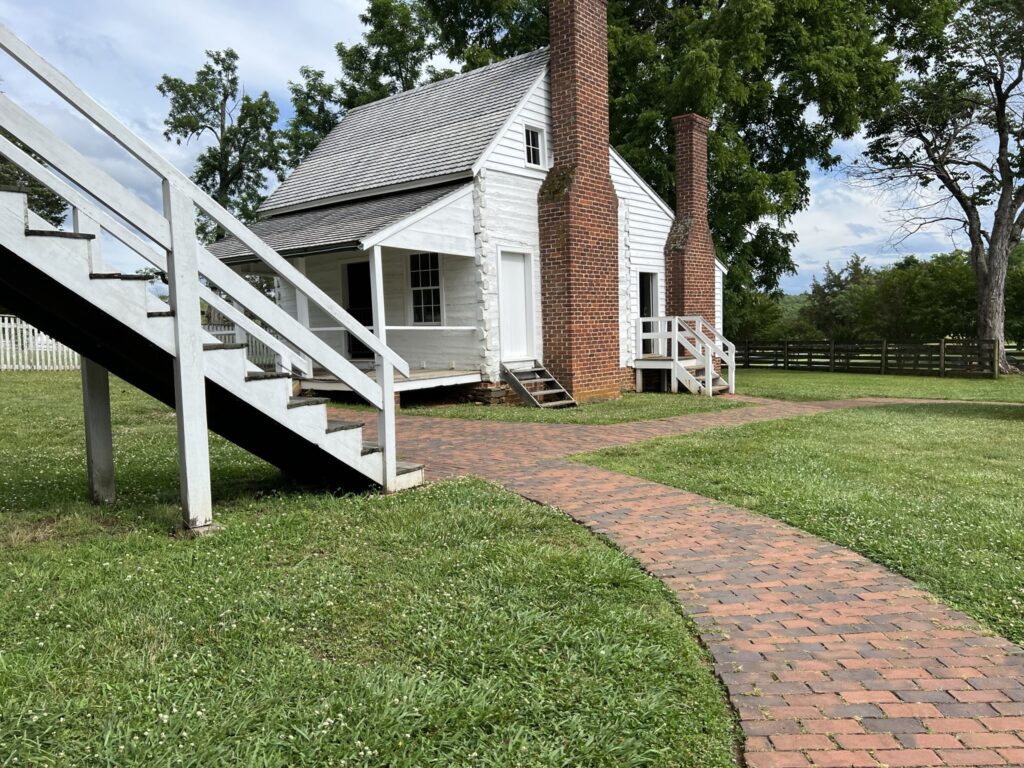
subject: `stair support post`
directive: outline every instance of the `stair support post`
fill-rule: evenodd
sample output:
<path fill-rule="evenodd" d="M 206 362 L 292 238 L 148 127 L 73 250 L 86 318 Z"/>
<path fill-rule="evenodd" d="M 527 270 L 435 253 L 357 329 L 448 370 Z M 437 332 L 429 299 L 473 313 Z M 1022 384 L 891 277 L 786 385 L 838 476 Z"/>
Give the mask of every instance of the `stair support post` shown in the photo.
<path fill-rule="evenodd" d="M 84 356 L 80 358 L 82 384 L 89 493 L 92 502 L 98 504 L 114 503 L 116 497 L 108 370 Z"/>
<path fill-rule="evenodd" d="M 116 494 L 108 371 L 104 367 L 85 357 L 80 357 L 80 364 L 83 399 L 83 409 L 87 464 L 87 471 L 90 500 L 96 504 L 107 504 L 115 502 Z M 72 228 L 75 233 L 93 235 L 95 239 L 89 242 L 89 271 L 100 271 L 101 265 L 98 252 L 101 227 L 76 207 L 72 207 Z"/>
<path fill-rule="evenodd" d="M 383 468 L 382 485 L 386 493 L 393 493 L 397 487 L 397 472 L 394 369 L 392 365 L 378 354 L 375 358 L 377 381 L 381 388 L 382 396 L 382 408 L 378 415 L 378 438 L 382 452 Z M 373 246 L 370 255 L 370 272 L 372 307 L 372 319 L 375 334 L 383 346 L 387 343 L 381 246 Z"/>
<path fill-rule="evenodd" d="M 203 533 L 212 523 L 212 506 L 202 329 L 201 325 L 200 282 L 198 268 L 198 244 L 195 232 L 195 215 L 193 202 L 165 179 L 163 183 L 164 212 L 169 222 L 172 248 L 168 253 L 167 268 L 169 287 L 169 304 L 174 313 L 175 356 L 174 363 L 174 382 L 180 470 L 180 490 L 184 526 L 189 532 Z"/>

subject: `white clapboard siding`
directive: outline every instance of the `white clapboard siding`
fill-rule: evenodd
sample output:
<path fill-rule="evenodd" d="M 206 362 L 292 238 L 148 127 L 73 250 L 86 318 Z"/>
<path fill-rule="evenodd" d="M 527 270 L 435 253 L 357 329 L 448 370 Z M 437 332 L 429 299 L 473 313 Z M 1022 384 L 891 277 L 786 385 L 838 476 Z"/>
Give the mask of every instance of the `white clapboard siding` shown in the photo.
<path fill-rule="evenodd" d="M 664 306 L 664 249 L 673 220 L 672 211 L 623 159 L 616 152 L 610 151 L 610 173 L 619 202 L 620 282 L 620 365 L 631 365 L 635 354 L 635 335 L 632 331 L 637 320 L 639 307 L 639 276 L 642 271 L 658 274 L 658 315 L 662 313 Z"/>
<path fill-rule="evenodd" d="M 60 371 L 77 370 L 80 366 L 78 354 L 17 317 L 9 315 L 0 315 L 0 371 Z"/>

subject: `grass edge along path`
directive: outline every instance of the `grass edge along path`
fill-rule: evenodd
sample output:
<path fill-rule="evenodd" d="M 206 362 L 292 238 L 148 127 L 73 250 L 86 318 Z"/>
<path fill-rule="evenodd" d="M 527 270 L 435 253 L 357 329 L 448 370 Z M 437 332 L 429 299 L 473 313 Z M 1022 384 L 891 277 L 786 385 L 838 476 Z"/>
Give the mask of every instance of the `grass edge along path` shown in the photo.
<path fill-rule="evenodd" d="M 724 693 L 677 602 L 631 559 L 560 514 L 478 480 L 448 481 L 403 494 L 336 497 L 292 488 L 276 471 L 216 437 L 211 439 L 220 534 L 196 541 L 168 536 L 176 521 L 173 413 L 120 382 L 113 382 L 120 502 L 102 510 L 86 503 L 78 376 L 0 377 L 0 399 L 18 406 L 0 408 L 0 516 L 8 530 L 0 565 L 0 754 L 26 765 L 77 763 L 160 766 L 178 763 L 247 765 L 658 766 L 735 766 L 738 732 Z"/>
<path fill-rule="evenodd" d="M 865 397 L 919 398 L 925 399 L 1006 402 L 1024 402 L 1024 375 L 1001 376 L 997 379 L 888 375 L 759 369 L 737 369 L 737 394 L 772 399 L 802 401 L 841 400 Z"/>
<path fill-rule="evenodd" d="M 1011 640 L 1024 642 L 1024 490 L 1018 460 L 1024 449 L 1024 407 L 978 404 L 876 406 L 713 430 L 577 455 L 573 460 L 676 487 L 775 518 L 857 552 L 903 574 Z"/>

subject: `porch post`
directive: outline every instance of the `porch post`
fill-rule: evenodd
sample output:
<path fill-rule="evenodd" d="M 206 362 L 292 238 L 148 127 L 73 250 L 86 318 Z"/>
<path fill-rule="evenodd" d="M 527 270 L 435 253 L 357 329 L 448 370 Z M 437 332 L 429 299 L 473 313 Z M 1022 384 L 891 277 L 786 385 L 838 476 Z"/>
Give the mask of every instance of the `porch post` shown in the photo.
<path fill-rule="evenodd" d="M 199 252 L 195 231 L 194 208 L 192 201 L 165 179 L 163 183 L 164 212 L 169 221 L 172 248 L 168 253 L 169 303 L 174 315 L 175 356 L 173 365 L 180 471 L 180 491 L 184 525 L 187 530 L 199 532 L 210 527 L 212 520 L 212 505 L 202 329 L 200 319 L 198 256 Z"/>
<path fill-rule="evenodd" d="M 383 453 L 383 484 L 385 492 L 395 492 L 397 484 L 396 432 L 395 417 L 394 367 L 379 355 L 375 355 L 377 381 L 382 391 L 382 409 L 378 415 L 378 437 Z M 387 343 L 381 248 L 375 245 L 371 250 L 370 259 L 370 273 L 374 332 L 383 345 Z"/>

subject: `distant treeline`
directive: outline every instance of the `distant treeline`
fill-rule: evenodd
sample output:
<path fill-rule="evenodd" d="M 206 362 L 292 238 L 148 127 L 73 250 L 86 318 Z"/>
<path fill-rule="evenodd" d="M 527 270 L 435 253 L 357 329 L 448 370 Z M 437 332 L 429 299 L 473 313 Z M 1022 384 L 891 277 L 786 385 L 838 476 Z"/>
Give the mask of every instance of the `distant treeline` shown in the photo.
<path fill-rule="evenodd" d="M 856 254 L 839 270 L 827 266 L 821 279 L 815 279 L 808 293 L 773 297 L 762 294 L 747 295 L 733 302 L 726 312 L 727 336 L 737 341 L 807 340 L 828 339 L 840 342 L 880 339 L 905 340 L 936 340 L 944 337 L 972 338 L 976 335 L 977 307 L 974 275 L 966 253 L 957 251 L 924 259 L 911 256 L 887 267 L 871 268 Z M 1008 341 L 1024 340 L 1024 247 L 1011 256 L 1006 289 L 1006 337 Z"/>

